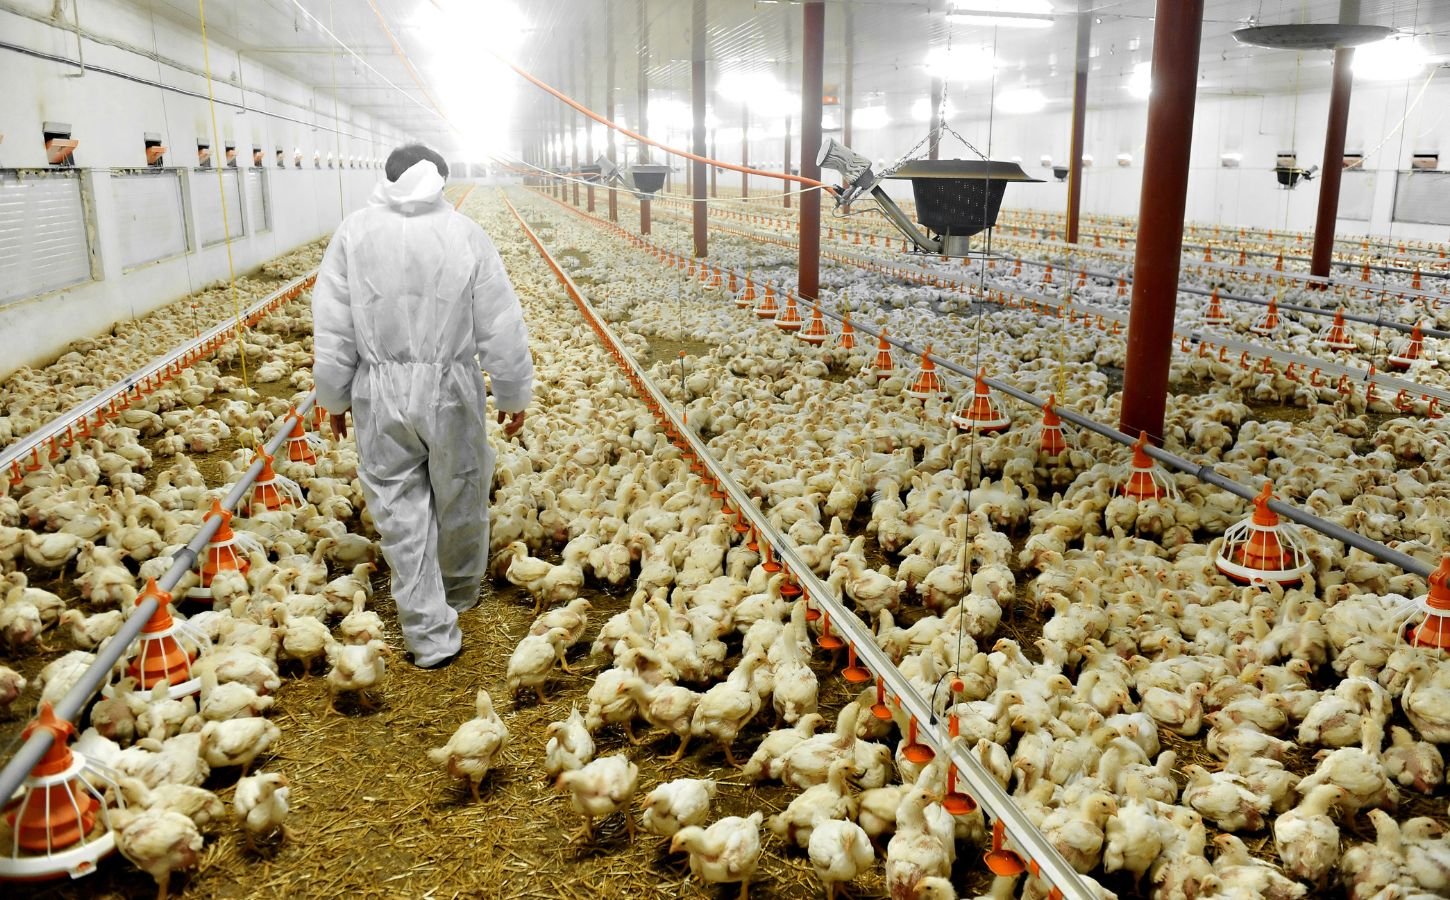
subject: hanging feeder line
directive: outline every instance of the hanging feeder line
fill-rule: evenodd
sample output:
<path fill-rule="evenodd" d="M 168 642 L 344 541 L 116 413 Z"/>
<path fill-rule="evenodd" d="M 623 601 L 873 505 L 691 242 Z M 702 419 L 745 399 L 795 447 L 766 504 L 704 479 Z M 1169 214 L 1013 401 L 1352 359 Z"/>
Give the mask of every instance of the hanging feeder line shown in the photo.
<path fill-rule="evenodd" d="M 156 596 L 142 597 L 115 636 L 97 649 L 95 659 L 65 696 L 54 706 L 55 716 L 70 722 L 76 721 L 90 699 L 107 679 L 113 667 L 147 625 L 158 608 Z M 0 771 L 0 797 L 12 797 L 52 744 L 53 732 L 40 728 L 34 732 Z M 222 517 L 209 513 L 191 541 L 174 555 L 172 566 L 156 583 L 162 591 L 171 592 L 183 576 L 194 569 L 199 559 L 222 524 Z M 248 493 L 264 465 L 260 454 L 221 502 L 220 508 L 231 512 Z M 286 416 L 277 421 L 278 429 L 264 447 L 266 454 L 276 454 L 290 434 L 294 417 Z M 316 395 L 314 390 L 297 407 L 296 420 L 304 417 L 315 403 Z"/>
<path fill-rule="evenodd" d="M 197 338 L 183 344 L 60 415 L 0 452 L 0 470 L 10 470 L 12 481 L 26 466 L 24 459 L 28 454 L 37 465 L 41 452 L 56 454 L 58 445 L 67 446 L 74 437 L 78 422 L 86 431 L 89 417 L 96 415 L 101 420 L 129 407 L 144 394 L 160 386 L 193 363 L 213 352 L 231 339 L 239 325 L 235 317 L 230 317 Z M 251 326 L 283 304 L 295 298 L 312 285 L 317 273 L 315 269 L 270 294 L 247 309 L 241 317 L 241 324 Z M 41 449 L 49 442 L 48 450 Z"/>
<path fill-rule="evenodd" d="M 1343 386 L 1351 382 L 1367 385 L 1367 390 L 1382 388 L 1405 400 L 1399 404 L 1405 413 L 1419 413 L 1413 406 L 1412 395 L 1423 401 L 1438 401 L 1423 414 L 1432 415 L 1441 402 L 1450 408 L 1450 391 L 1385 375 L 1373 369 L 1366 370 L 1333 361 L 1298 355 L 1205 332 L 1174 330 L 1184 353 L 1190 343 L 1199 345 L 1202 352 L 1216 348 L 1220 349 L 1220 361 L 1227 362 L 1226 351 L 1230 349 L 1239 355 L 1240 366 L 1247 367 L 1248 359 L 1269 360 L 1342 379 Z M 825 258 L 888 274 L 901 279 L 958 291 L 964 291 L 959 278 L 930 269 L 909 262 L 886 265 L 873 258 L 850 253 L 822 251 Z M 1072 313 L 1081 312 L 1084 318 L 1096 317 L 1100 326 L 1108 322 L 1126 328 L 1125 318 L 1121 312 L 1024 291 L 1010 291 L 994 288 L 999 297 L 1016 296 L 1024 302 L 1016 304 L 1005 302 L 1007 306 L 1027 306 L 1029 302 L 1040 315 L 1051 315 L 1045 308 Z M 720 232 L 790 248 L 795 248 L 795 242 L 785 238 L 717 226 Z M 987 302 L 1004 302 L 988 297 L 973 298 Z M 1439 331 L 1421 328 L 1422 334 Z"/>
<path fill-rule="evenodd" d="M 704 444 L 678 417 L 665 395 L 655 386 L 554 257 L 506 196 L 503 201 L 570 297 L 677 445 L 691 456 L 724 495 L 724 508 L 737 510 L 774 551 L 776 558 L 814 604 L 820 606 L 837 634 L 854 649 L 858 662 L 873 672 L 911 720 L 918 736 L 938 752 L 948 754 L 976 798 L 1001 823 L 1045 878 L 1067 897 L 1089 900 L 1098 894 L 1061 856 L 975 758 L 947 734 L 945 723 L 934 716 L 930 706 L 876 645 L 871 630 L 838 601 L 798 555 L 793 545 L 768 519 L 708 451 Z"/>
<path fill-rule="evenodd" d="M 1267 507 L 1286 518 L 1415 575 L 1426 578 L 1434 568 L 1408 555 L 1277 499 L 1268 501 Z M 1251 502 L 1260 492 L 1260 488 L 1245 486 L 1221 474 L 1210 465 L 1202 465 L 1150 444 L 1143 449 L 1148 456 L 1172 468 L 1190 475 L 1201 482 L 1217 487 Z M 1088 430 L 1131 448 L 1137 438 L 1060 405 L 1054 405 L 1054 410 L 1061 419 L 1079 428 Z M 1045 405 L 1046 401 L 1011 384 L 992 377 L 985 377 L 985 382 L 992 388 L 1039 409 Z M 644 239 L 580 211 L 575 211 L 582 217 L 641 247 L 650 246 Z M 967 378 L 975 378 L 976 372 L 934 354 L 932 358 L 937 366 Z M 914 356 L 921 357 L 926 349 L 896 337 L 886 336 L 887 342 Z M 849 322 L 855 330 L 877 338 L 881 338 L 881 331 L 852 318 Z M 822 307 L 822 314 L 840 322 L 847 321 L 845 316 Z"/>

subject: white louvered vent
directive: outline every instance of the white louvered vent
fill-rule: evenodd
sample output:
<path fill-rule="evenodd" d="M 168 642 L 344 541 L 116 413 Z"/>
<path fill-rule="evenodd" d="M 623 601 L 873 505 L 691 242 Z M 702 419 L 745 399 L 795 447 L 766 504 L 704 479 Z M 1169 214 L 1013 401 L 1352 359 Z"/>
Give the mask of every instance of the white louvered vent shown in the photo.
<path fill-rule="evenodd" d="M 226 194 L 226 223 L 224 228 L 222 213 L 222 203 L 217 170 L 193 170 L 190 184 L 193 207 L 197 220 L 200 244 L 205 247 L 221 242 L 229 235 L 234 240 L 243 237 L 241 199 L 236 170 L 221 169 L 220 173 Z"/>
<path fill-rule="evenodd" d="M 85 223 L 85 212 L 80 174 L 72 172 L 20 172 L 12 170 L 0 172 L 0 303 L 18 300 L 89 280 L 92 276 Z"/>
<path fill-rule="evenodd" d="M 151 172 L 114 172 L 111 179 L 116 212 L 123 268 L 131 268 L 187 252 L 187 240 L 179 172 L 172 170 L 155 170 Z"/>

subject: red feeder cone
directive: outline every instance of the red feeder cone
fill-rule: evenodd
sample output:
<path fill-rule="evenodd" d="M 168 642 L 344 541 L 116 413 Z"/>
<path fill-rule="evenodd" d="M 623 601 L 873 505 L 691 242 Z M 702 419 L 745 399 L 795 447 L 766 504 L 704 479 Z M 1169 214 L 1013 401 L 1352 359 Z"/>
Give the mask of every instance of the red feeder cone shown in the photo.
<path fill-rule="evenodd" d="M 1417 646 L 1445 650 L 1450 649 L 1450 552 L 1442 556 L 1441 565 L 1428 576 L 1429 593 L 1411 601 L 1411 617 L 1417 612 L 1425 612 L 1426 619 L 1417 626 L 1401 628 L 1406 640 Z"/>
<path fill-rule="evenodd" d="M 255 510 L 259 507 L 269 510 L 275 510 L 287 506 L 301 506 L 303 502 L 301 489 L 295 482 L 277 474 L 273 467 L 273 456 L 262 453 L 263 467 L 253 487 L 249 505 L 249 511 Z"/>
<path fill-rule="evenodd" d="M 149 690 L 163 680 L 168 681 L 170 698 L 175 699 L 199 692 L 201 680 L 193 674 L 193 664 L 202 651 L 211 645 L 206 636 L 185 622 L 174 619 L 167 608 L 172 598 L 169 593 L 161 591 L 152 578 L 136 601 L 138 606 L 149 596 L 157 599 L 157 608 L 141 632 L 135 645 L 129 649 L 122 668 L 125 674 L 135 679 L 140 690 Z"/>
<path fill-rule="evenodd" d="M 849 351 L 854 349 L 855 345 L 854 329 L 848 319 L 843 319 L 842 328 L 837 340 L 837 345 L 840 349 Z"/>
<path fill-rule="evenodd" d="M 1123 496 L 1139 501 L 1167 496 L 1176 499 L 1177 495 L 1176 487 L 1166 473 L 1146 454 L 1147 436 L 1146 432 L 1140 432 L 1140 436 L 1132 447 L 1133 455 L 1126 477 L 1120 486 L 1119 491 Z"/>
<path fill-rule="evenodd" d="M 1256 319 L 1249 330 L 1254 333 L 1263 336 L 1273 335 L 1279 327 L 1279 319 L 1277 303 L 1277 298 L 1272 298 L 1269 303 L 1263 315 Z"/>
<path fill-rule="evenodd" d="M 1205 325 L 1221 325 L 1228 324 L 1231 320 L 1224 312 L 1218 291 L 1214 289 L 1211 294 L 1207 311 L 1204 317 Z"/>
<path fill-rule="evenodd" d="M 886 329 L 884 327 L 880 333 L 876 352 L 870 368 L 878 380 L 887 378 L 894 371 L 894 365 L 890 342 L 888 341 Z"/>
<path fill-rule="evenodd" d="M 756 294 L 753 282 L 747 279 L 743 287 L 736 296 L 735 303 L 737 308 L 746 309 L 751 308 L 754 304 L 756 298 Z"/>
<path fill-rule="evenodd" d="M 935 368 L 935 364 L 930 357 L 932 347 L 929 343 L 922 354 L 922 364 L 910 386 L 904 392 L 915 399 L 927 400 L 944 392 L 944 388 Z"/>
<path fill-rule="evenodd" d="M 1056 459 L 1066 452 L 1070 445 L 1061 420 L 1055 411 L 1055 395 L 1050 395 L 1043 408 L 1043 414 L 1039 429 L 1038 447 L 1041 455 L 1050 459 Z"/>
<path fill-rule="evenodd" d="M 1272 484 L 1266 482 L 1260 494 L 1254 498 L 1254 511 L 1251 516 L 1228 529 L 1216 561 L 1218 569 L 1231 579 L 1242 584 L 1263 584 L 1271 581 L 1283 584 L 1298 583 L 1313 567 L 1292 523 L 1281 523 L 1278 516 L 1267 505 L 1272 496 Z"/>
<path fill-rule="evenodd" d="M 303 423 L 302 417 L 296 413 L 295 408 L 289 412 L 293 422 L 289 436 L 286 442 L 287 460 L 294 463 L 301 463 L 307 465 L 314 465 L 317 460 L 317 448 L 321 445 L 321 441 L 316 436 L 306 432 Z"/>
<path fill-rule="evenodd" d="M 209 545 L 200 570 L 200 586 L 191 588 L 187 593 L 188 599 L 211 599 L 210 585 L 217 573 L 224 570 L 247 572 L 250 565 L 249 555 L 252 551 L 262 549 L 260 543 L 250 535 L 233 531 L 230 527 L 231 513 L 222 508 L 219 501 L 214 500 L 206 518 L 221 517 L 221 524 Z"/>
<path fill-rule="evenodd" d="M 797 337 L 806 342 L 817 346 L 821 345 L 829 338 L 829 332 L 826 327 L 822 311 L 818 305 L 813 305 L 810 320 L 802 330 L 797 333 Z"/>
<path fill-rule="evenodd" d="M 787 293 L 784 307 L 776 318 L 775 323 L 776 327 L 786 332 L 798 331 L 802 328 L 803 322 L 799 312 L 794 294 Z"/>
<path fill-rule="evenodd" d="M 758 318 L 765 319 L 773 319 L 779 314 L 779 308 L 775 296 L 774 289 L 771 285 L 767 285 L 760 303 L 755 309 L 755 313 Z"/>
<path fill-rule="evenodd" d="M 1345 324 L 1343 309 L 1341 308 L 1336 310 L 1335 316 L 1330 326 L 1314 343 L 1337 350 L 1354 350 L 1356 345 L 1348 337 Z"/>
<path fill-rule="evenodd" d="M 951 417 L 953 425 L 964 432 L 973 430 L 984 433 L 993 433 L 1005 430 L 1010 426 L 1010 420 L 992 397 L 985 381 L 985 369 L 978 371 L 974 381 L 973 395 L 966 405 Z"/>
<path fill-rule="evenodd" d="M 92 766 L 83 754 L 71 750 L 67 740 L 76 733 L 73 724 L 57 717 L 49 701 L 42 703 L 37 717 L 26 727 L 22 735 L 26 739 L 39 730 L 49 731 L 53 738 L 50 748 L 29 774 L 22 792 L 6 805 L 5 819 L 12 832 L 8 854 L 0 855 L 0 880 L 35 881 L 69 876 L 75 878 L 94 872 L 97 862 L 115 848 L 114 836 L 108 827 L 103 833 L 94 833 L 98 815 L 104 816 L 105 802 L 103 791 L 110 791 L 124 808 L 118 785 L 106 771 Z"/>
<path fill-rule="evenodd" d="M 1408 369 L 1412 363 L 1423 358 L 1423 335 L 1419 321 L 1413 326 L 1409 339 L 1400 343 L 1388 357 L 1387 362 L 1390 367 L 1401 370 Z"/>

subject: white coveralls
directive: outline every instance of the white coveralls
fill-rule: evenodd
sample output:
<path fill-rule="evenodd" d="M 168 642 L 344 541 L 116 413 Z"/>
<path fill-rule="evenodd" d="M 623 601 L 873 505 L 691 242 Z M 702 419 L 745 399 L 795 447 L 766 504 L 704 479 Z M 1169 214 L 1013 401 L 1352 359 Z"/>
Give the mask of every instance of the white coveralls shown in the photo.
<path fill-rule="evenodd" d="M 425 160 L 409 168 L 395 183 L 380 183 L 367 207 L 346 216 L 327 248 L 312 295 L 317 402 L 335 415 L 351 408 L 360 458 L 359 477 L 391 571 L 391 585 L 405 642 L 417 665 L 430 666 L 455 654 L 462 644 L 456 614 L 474 605 L 489 558 L 488 503 L 495 458 L 487 437 L 484 380 L 479 367 L 489 371 L 496 407 L 503 412 L 521 412 L 531 400 L 533 371 L 521 306 L 494 246 L 478 224 L 453 210 L 441 195 L 444 182 L 433 163 Z"/>

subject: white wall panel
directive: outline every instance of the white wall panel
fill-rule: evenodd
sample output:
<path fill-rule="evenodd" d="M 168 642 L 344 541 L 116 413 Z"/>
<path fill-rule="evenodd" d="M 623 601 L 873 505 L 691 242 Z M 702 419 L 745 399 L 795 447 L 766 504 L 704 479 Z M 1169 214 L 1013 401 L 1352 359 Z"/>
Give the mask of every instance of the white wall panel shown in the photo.
<path fill-rule="evenodd" d="M 191 181 L 192 206 L 196 219 L 199 237 L 202 247 L 208 247 L 223 241 L 228 237 L 235 240 L 243 236 L 241 198 L 236 170 L 221 169 L 221 181 L 219 186 L 217 170 L 199 170 L 193 170 Z M 223 202 L 223 189 L 226 197 Z"/>
<path fill-rule="evenodd" d="M 0 303 L 43 293 L 90 280 L 92 274 L 86 232 L 85 209 L 79 172 L 26 172 L 0 171 L 0 274 Z"/>
<path fill-rule="evenodd" d="M 146 172 L 114 172 L 110 180 L 120 243 L 122 266 L 128 269 L 186 252 L 188 241 L 181 186 L 180 172 L 172 168 Z"/>
<path fill-rule="evenodd" d="M 253 235 L 271 230 L 271 214 L 268 187 L 269 175 L 265 169 L 252 168 L 244 170 L 244 174 L 247 209 L 247 221 L 249 232 Z"/>

